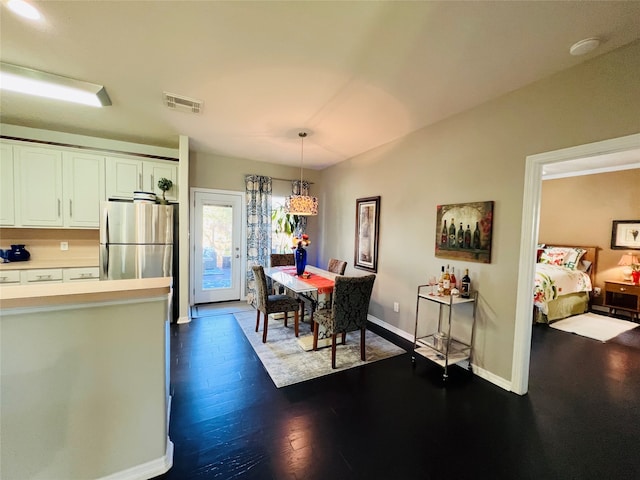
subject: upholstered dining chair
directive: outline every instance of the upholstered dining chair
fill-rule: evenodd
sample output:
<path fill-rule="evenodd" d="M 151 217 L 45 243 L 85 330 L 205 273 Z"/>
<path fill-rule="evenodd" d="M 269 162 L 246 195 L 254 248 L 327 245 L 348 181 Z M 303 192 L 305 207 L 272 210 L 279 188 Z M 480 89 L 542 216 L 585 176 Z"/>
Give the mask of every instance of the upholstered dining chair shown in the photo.
<path fill-rule="evenodd" d="M 342 344 L 345 344 L 347 332 L 360 330 L 360 341 L 361 359 L 365 361 L 365 334 L 368 309 L 373 286 L 376 276 L 372 275 L 357 277 L 336 276 L 334 288 L 332 305 L 330 309 L 319 310 L 313 315 L 314 326 L 313 349 L 317 351 L 319 325 L 323 325 L 332 338 L 331 363 L 332 368 L 336 369 L 336 344 L 337 334 L 342 334 Z"/>
<path fill-rule="evenodd" d="M 270 254 L 270 267 L 285 266 L 295 266 L 295 258 L 293 253 L 289 254 Z M 272 282 L 272 294 L 279 294 L 284 293 L 284 289 L 281 285 L 276 282 Z"/>
<path fill-rule="evenodd" d="M 328 263 L 327 270 L 330 272 L 335 273 L 339 275 L 344 275 L 345 270 L 347 265 L 347 262 L 332 258 L 331 258 Z"/>
<path fill-rule="evenodd" d="M 266 344 L 268 327 L 268 315 L 275 313 L 284 313 L 284 325 L 287 326 L 288 312 L 294 312 L 294 328 L 295 336 L 299 337 L 299 311 L 300 307 L 297 299 L 284 295 L 269 295 L 266 279 L 263 267 L 258 265 L 252 267 L 255 281 L 256 293 L 256 304 L 257 314 L 255 331 L 258 333 L 261 311 L 264 319 L 262 342 Z"/>

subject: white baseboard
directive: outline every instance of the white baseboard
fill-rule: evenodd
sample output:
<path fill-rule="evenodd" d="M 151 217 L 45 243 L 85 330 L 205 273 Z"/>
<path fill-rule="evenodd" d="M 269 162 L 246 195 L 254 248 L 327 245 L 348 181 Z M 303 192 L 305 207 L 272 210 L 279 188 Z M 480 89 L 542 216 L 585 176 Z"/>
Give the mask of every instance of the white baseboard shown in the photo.
<path fill-rule="evenodd" d="M 166 473 L 173 465 L 173 455 L 174 445 L 167 436 L 167 445 L 165 455 L 159 458 L 110 475 L 97 480 L 147 480 Z"/>
<path fill-rule="evenodd" d="M 474 364 L 472 364 L 472 372 L 476 375 L 504 389 L 508 391 L 512 391 L 512 385 L 510 381 L 496 375 L 486 370 L 481 368 Z M 368 321 L 381 327 L 411 342 L 415 341 L 413 335 L 398 328 L 378 318 L 368 314 Z M 458 365 L 464 368 L 468 368 L 468 362 L 460 362 Z"/>

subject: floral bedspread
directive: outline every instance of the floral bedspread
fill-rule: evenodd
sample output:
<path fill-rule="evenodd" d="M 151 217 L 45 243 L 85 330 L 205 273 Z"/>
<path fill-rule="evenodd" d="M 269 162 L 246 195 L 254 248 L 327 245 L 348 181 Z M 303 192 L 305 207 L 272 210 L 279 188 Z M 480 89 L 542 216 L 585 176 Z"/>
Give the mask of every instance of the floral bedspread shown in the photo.
<path fill-rule="evenodd" d="M 591 291 L 592 289 L 590 278 L 587 274 L 581 271 L 559 266 L 537 263 L 536 270 L 534 292 L 534 303 L 546 316 L 548 313 L 548 308 L 547 303 L 557 298 L 562 295 L 579 292 Z"/>

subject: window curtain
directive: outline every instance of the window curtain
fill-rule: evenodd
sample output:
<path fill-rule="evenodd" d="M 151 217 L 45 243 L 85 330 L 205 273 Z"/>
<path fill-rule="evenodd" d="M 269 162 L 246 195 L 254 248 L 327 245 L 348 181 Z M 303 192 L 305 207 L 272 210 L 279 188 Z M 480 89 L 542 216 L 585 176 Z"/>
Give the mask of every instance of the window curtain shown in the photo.
<path fill-rule="evenodd" d="M 309 196 L 309 182 L 305 180 L 292 180 L 292 195 L 300 195 Z M 307 220 L 307 216 L 298 216 L 298 222 L 297 227 L 293 235 L 299 237 L 306 232 Z"/>
<path fill-rule="evenodd" d="M 247 214 L 247 264 L 246 280 L 247 302 L 255 306 L 255 285 L 252 266 L 257 265 L 268 266 L 271 252 L 271 223 L 272 201 L 272 181 L 271 177 L 256 175 L 245 175 Z"/>

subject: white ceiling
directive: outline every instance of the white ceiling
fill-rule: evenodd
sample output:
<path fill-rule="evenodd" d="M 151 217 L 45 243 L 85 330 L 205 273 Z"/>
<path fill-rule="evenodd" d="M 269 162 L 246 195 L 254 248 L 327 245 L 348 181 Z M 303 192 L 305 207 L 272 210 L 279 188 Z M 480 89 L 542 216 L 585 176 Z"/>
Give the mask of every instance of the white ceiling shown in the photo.
<path fill-rule="evenodd" d="M 0 100 L 1 122 L 176 148 L 179 134 L 190 136 L 192 150 L 296 166 L 300 164 L 300 130 L 311 132 L 305 142 L 304 167 L 320 169 L 329 166 L 640 38 L 640 1 L 469 2 L 301 1 L 278 2 L 222 1 L 61 1 L 35 2 L 45 20 L 33 23 L 12 14 L 1 0 L 0 25 L 1 61 L 105 85 L 114 105 L 98 109 L 3 92 Z M 169 109 L 162 104 L 164 91 L 204 101 L 203 113 L 195 115 Z M 598 50 L 578 58 L 567 53 L 574 42 L 594 35 L 604 40 Z"/>

